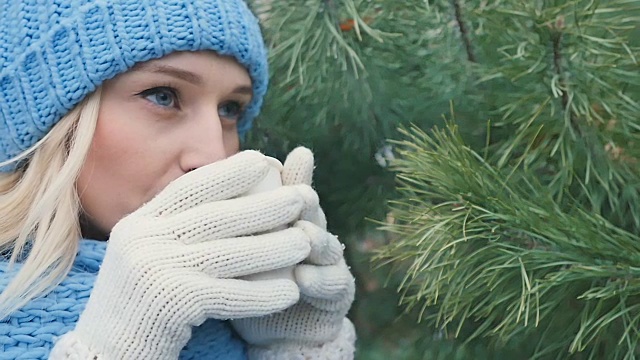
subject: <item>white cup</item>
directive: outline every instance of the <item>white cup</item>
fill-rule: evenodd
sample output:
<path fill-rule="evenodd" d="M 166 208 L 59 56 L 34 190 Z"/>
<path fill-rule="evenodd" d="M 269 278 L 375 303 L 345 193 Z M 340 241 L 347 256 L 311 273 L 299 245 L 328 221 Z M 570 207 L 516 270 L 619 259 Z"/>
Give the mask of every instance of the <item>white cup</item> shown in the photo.
<path fill-rule="evenodd" d="M 270 164 L 269 171 L 263 180 L 245 194 L 249 195 L 272 190 L 282 186 L 281 174 L 283 166 L 279 160 L 271 157 L 266 157 Z M 260 273 L 253 274 L 242 277 L 243 279 L 248 280 L 286 279 L 288 279 L 295 282 L 294 267 L 292 266 L 282 268 Z M 282 225 L 281 227 L 275 228 L 274 231 L 281 230 L 287 227 Z"/>

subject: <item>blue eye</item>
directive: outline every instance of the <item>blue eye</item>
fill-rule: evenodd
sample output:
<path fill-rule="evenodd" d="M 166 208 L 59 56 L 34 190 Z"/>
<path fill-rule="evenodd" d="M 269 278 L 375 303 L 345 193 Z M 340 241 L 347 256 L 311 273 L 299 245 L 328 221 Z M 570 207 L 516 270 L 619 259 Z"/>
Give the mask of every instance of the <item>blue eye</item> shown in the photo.
<path fill-rule="evenodd" d="M 176 92 L 174 89 L 167 87 L 157 87 L 150 89 L 146 90 L 140 93 L 141 96 L 159 106 L 166 107 L 171 107 L 175 108 L 178 107 L 178 97 Z"/>
<path fill-rule="evenodd" d="M 220 105 L 218 109 L 220 116 L 224 118 L 230 119 L 234 121 L 238 121 L 242 114 L 244 110 L 242 105 L 235 101 L 230 101 Z"/>

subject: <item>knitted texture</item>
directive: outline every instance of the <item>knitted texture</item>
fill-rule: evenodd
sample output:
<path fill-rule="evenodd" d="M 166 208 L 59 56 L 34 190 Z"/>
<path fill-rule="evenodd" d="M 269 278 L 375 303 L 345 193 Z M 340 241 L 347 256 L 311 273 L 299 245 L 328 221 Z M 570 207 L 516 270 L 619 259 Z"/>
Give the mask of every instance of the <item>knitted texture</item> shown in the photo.
<path fill-rule="evenodd" d="M 303 263 L 295 266 L 294 278 L 300 290 L 300 300 L 293 306 L 281 312 L 259 317 L 237 319 L 230 322 L 243 339 L 250 344 L 261 348 L 271 344 L 281 344 L 288 349 L 297 349 L 304 345 L 314 349 L 314 354 L 318 354 L 320 358 L 335 358 L 321 351 L 331 349 L 320 346 L 336 341 L 344 327 L 345 317 L 353 301 L 355 292 L 355 280 L 345 262 L 343 255 L 343 246 L 337 238 L 326 230 L 326 221 L 319 205 L 307 209 L 294 226 L 304 231 L 310 238 L 311 251 Z M 314 159 L 311 151 L 300 146 L 288 155 L 283 167 L 282 178 L 284 186 L 311 186 Z"/>
<path fill-rule="evenodd" d="M 286 158 L 282 173 L 282 184 L 287 185 L 304 184 L 310 186 L 312 185 L 314 167 L 314 156 L 310 149 L 300 146 L 291 151 Z M 311 222 L 322 228 L 327 229 L 327 224 L 325 215 L 320 205 L 316 209 L 312 209 L 303 215 L 303 219 Z"/>
<path fill-rule="evenodd" d="M 273 344 L 267 347 L 257 346 L 248 346 L 248 356 L 250 360 L 279 360 L 283 359 L 292 360 L 354 360 L 355 350 L 356 335 L 354 326 L 346 317 L 343 322 L 342 327 L 336 339 L 318 346 L 311 346 L 302 344 L 290 343 L 279 343 Z"/>
<path fill-rule="evenodd" d="M 106 242 L 82 239 L 79 245 L 79 250 L 72 269 L 63 282 L 45 296 L 36 299 L 0 323 L 0 360 L 30 359 L 48 359 L 52 348 L 56 339 L 73 329 L 85 306 L 91 292 L 107 246 Z M 227 322 L 210 319 L 198 327 L 193 327 L 191 339 L 179 354 L 179 359 L 246 359 L 244 342 L 235 336 Z M 0 292 L 7 286 L 12 274 L 19 270 L 20 263 L 9 273 L 7 269 L 8 265 L 7 261 L 0 261 Z M 81 355 L 84 344 L 77 344 L 75 350 Z M 79 357 L 85 359 L 90 357 Z"/>
<path fill-rule="evenodd" d="M 175 180 L 150 201 L 117 223 L 110 234 L 109 245 L 91 296 L 74 330 L 66 336 L 76 339 L 68 342 L 75 350 L 77 342 L 86 346 L 82 353 L 96 354 L 99 359 L 175 359 L 190 338 L 192 326 L 200 325 L 209 318 L 224 319 L 262 316 L 284 310 L 299 300 L 299 290 L 292 281 L 280 279 L 257 281 L 237 280 L 241 276 L 294 265 L 308 256 L 310 249 L 309 234 L 299 228 L 288 228 L 279 231 L 265 232 L 295 221 L 306 207 L 318 206 L 318 197 L 309 187 L 293 186 L 248 196 L 242 196 L 263 179 L 270 166 L 265 156 L 255 151 L 245 151 L 228 158 L 197 169 Z M 62 354 L 74 350 L 60 349 Z"/>
<path fill-rule="evenodd" d="M 268 76 L 266 51 L 257 20 L 242 0 L 20 0 L 0 0 L 0 162 L 13 158 L 29 148 L 42 138 L 64 115 L 104 81 L 130 68 L 136 63 L 161 57 L 175 51 L 213 50 L 222 55 L 232 56 L 247 69 L 252 80 L 253 98 L 238 126 L 241 137 L 251 126 L 253 118 L 257 115 L 267 88 Z M 4 166 L 1 171 L 12 171 L 14 166 Z"/>

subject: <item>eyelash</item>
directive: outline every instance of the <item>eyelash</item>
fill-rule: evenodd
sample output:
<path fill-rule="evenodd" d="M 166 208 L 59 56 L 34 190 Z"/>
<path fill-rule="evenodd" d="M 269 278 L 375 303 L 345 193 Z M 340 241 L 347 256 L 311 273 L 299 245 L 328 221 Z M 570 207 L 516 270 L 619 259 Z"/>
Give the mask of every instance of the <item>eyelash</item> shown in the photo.
<path fill-rule="evenodd" d="M 233 115 L 224 115 L 220 114 L 220 116 L 226 118 L 226 119 L 230 119 L 234 122 L 238 122 L 245 112 L 246 104 L 241 103 L 237 101 L 231 100 L 223 103 L 219 105 L 218 111 L 220 112 L 222 107 L 229 106 L 227 105 L 234 104 L 236 107 L 236 113 Z"/>
<path fill-rule="evenodd" d="M 171 86 L 163 85 L 150 88 L 135 95 L 141 96 L 155 105 L 165 109 L 169 108 L 178 110 L 181 109 L 180 95 L 178 90 Z M 234 100 L 228 100 L 219 105 L 219 112 L 224 107 L 233 104 L 236 108 L 235 114 L 231 115 L 224 115 L 220 114 L 221 118 L 230 119 L 234 122 L 239 121 L 246 109 L 246 103 Z M 167 105 L 162 105 L 148 99 L 149 96 L 157 94 L 162 92 L 168 93 L 171 95 L 173 102 L 173 106 Z"/>
<path fill-rule="evenodd" d="M 179 93 L 174 87 L 168 86 L 158 86 L 143 91 L 135 95 L 140 96 L 153 103 L 157 106 L 164 108 L 168 108 L 169 106 L 162 105 L 148 99 L 149 96 L 163 92 L 171 94 L 172 99 L 174 103 L 171 107 L 175 109 L 180 109 L 180 98 Z"/>

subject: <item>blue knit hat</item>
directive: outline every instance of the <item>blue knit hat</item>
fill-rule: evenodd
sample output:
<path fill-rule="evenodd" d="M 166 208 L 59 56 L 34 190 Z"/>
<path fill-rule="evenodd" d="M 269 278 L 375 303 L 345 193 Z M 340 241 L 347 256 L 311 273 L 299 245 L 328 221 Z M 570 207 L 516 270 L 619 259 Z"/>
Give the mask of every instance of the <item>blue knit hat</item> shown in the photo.
<path fill-rule="evenodd" d="M 222 55 L 232 56 L 247 69 L 252 80 L 253 98 L 237 128 L 241 136 L 250 129 L 253 119 L 258 113 L 267 88 L 268 76 L 266 51 L 257 20 L 242 0 L 2 0 L 0 7 L 0 162 L 11 159 L 34 145 L 67 113 L 86 96 L 105 81 L 130 68 L 136 63 L 158 58 L 175 51 L 213 50 Z M 9 165 L 0 171 L 14 170 Z"/>

